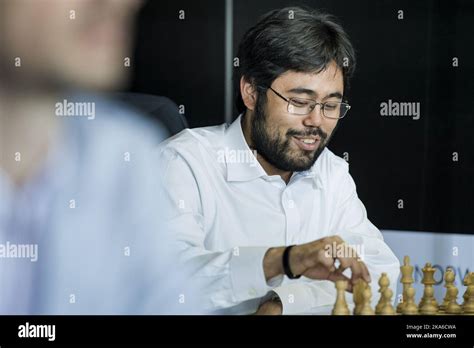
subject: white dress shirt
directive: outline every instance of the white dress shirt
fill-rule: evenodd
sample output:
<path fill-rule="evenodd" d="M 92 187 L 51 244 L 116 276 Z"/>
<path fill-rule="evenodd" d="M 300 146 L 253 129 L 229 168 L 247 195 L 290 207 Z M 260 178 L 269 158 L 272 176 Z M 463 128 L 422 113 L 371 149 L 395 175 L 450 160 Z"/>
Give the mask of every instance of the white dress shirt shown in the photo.
<path fill-rule="evenodd" d="M 335 300 L 335 284 L 328 281 L 316 281 L 303 277 L 297 280 L 291 280 L 282 276 L 266 281 L 262 264 L 265 253 L 271 247 L 306 243 L 331 235 L 339 235 L 349 244 L 363 246 L 363 257 L 372 278 L 372 303 L 379 301 L 377 282 L 381 273 L 387 272 L 394 295 L 399 271 L 399 261 L 385 243 L 379 230 L 368 220 L 365 208 L 357 196 L 355 184 L 348 170 L 348 164 L 326 148 L 310 170 L 293 174 L 287 185 L 278 174 L 269 176 L 255 159 L 244 137 L 240 117 L 229 126 L 225 125 L 185 130 L 164 142 L 159 151 L 164 173 L 164 188 L 169 207 L 165 214 L 170 230 L 178 238 L 182 261 L 192 264 L 196 278 L 200 281 L 204 289 L 203 303 L 207 309 L 215 313 L 228 314 L 250 314 L 256 311 L 260 303 L 272 290 L 278 294 L 283 303 L 283 314 L 313 313 L 324 307 L 331 308 Z M 346 296 L 349 303 L 352 296 Z"/>

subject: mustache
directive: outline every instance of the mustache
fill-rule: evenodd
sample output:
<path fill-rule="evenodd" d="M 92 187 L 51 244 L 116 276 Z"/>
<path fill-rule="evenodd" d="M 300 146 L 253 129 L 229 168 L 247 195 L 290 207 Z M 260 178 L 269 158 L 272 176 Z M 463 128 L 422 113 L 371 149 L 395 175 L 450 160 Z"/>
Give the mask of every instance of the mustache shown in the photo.
<path fill-rule="evenodd" d="M 327 137 L 327 133 L 326 133 L 319 128 L 307 128 L 303 131 L 299 131 L 295 129 L 291 129 L 286 132 L 287 137 L 296 136 L 304 137 L 305 136 L 319 136 L 324 141 Z"/>

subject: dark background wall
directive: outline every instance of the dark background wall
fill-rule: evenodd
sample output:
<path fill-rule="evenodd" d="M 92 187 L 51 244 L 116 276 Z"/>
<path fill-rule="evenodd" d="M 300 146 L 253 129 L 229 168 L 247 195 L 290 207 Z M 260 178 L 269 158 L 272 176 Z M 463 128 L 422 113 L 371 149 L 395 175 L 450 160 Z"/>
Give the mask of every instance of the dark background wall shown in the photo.
<path fill-rule="evenodd" d="M 223 123 L 224 97 L 224 20 L 225 2 L 221 0 L 192 1 L 188 0 L 148 1 L 141 12 L 138 22 L 138 31 L 136 41 L 135 67 L 134 79 L 132 89 L 137 92 L 167 96 L 179 105 L 184 105 L 186 117 L 191 127 Z M 180 10 L 185 10 L 185 20 L 178 19 Z"/>
<path fill-rule="evenodd" d="M 350 36 L 357 51 L 357 70 L 348 95 L 352 108 L 348 117 L 343 120 L 330 146 L 331 150 L 340 156 L 347 152 L 351 172 L 357 185 L 359 196 L 366 206 L 370 218 L 379 228 L 441 232 L 474 233 L 474 126 L 474 1 L 388 0 L 368 1 L 333 0 L 329 1 L 233 0 L 233 44 L 235 54 L 238 43 L 243 34 L 265 12 L 279 7 L 304 5 L 323 10 L 337 16 Z M 166 96 L 185 107 L 185 115 L 191 127 L 213 125 L 225 122 L 225 64 L 233 64 L 225 58 L 225 1 L 160 0 L 150 2 L 144 7 L 139 19 L 132 91 Z M 421 104 L 421 118 L 415 121 L 410 117 L 381 117 L 380 104 L 389 100 L 400 102 L 415 102 Z M 179 20 L 179 10 L 185 10 L 185 20 Z M 453 66 L 453 57 L 458 58 L 458 67 Z M 398 19 L 399 10 L 403 11 L 403 19 Z M 459 160 L 452 161 L 455 151 Z M 402 209 L 399 200 L 404 200 Z"/>

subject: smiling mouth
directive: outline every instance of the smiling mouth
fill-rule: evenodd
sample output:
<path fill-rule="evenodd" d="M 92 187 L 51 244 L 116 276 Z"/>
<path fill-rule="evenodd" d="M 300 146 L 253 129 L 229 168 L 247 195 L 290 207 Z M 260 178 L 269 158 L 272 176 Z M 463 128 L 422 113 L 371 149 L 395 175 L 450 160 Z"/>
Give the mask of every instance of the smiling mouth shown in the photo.
<path fill-rule="evenodd" d="M 312 151 L 316 150 L 320 142 L 320 138 L 319 137 L 311 136 L 293 136 L 294 141 L 299 148 L 305 151 Z"/>

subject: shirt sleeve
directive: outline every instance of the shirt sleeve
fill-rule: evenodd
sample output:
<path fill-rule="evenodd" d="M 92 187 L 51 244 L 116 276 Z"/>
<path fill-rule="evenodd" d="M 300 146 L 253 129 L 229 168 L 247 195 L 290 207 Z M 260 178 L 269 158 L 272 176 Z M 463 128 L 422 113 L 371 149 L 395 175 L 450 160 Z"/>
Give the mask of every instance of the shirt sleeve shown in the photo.
<path fill-rule="evenodd" d="M 359 198 L 356 191 L 356 184 L 346 168 L 343 175 L 339 201 L 337 206 L 335 224 L 332 233 L 338 235 L 348 244 L 360 249 L 359 255 L 367 266 L 372 280 L 371 284 L 372 288 L 372 300 L 378 300 L 378 281 L 382 273 L 386 273 L 390 280 L 390 286 L 393 292 L 393 300 L 395 300 L 397 285 L 400 269 L 400 264 L 398 259 L 390 248 L 385 242 L 381 233 L 368 219 L 366 210 Z"/>
<path fill-rule="evenodd" d="M 372 305 L 375 306 L 379 299 L 378 281 L 382 273 L 386 273 L 390 280 L 390 286 L 393 292 L 392 300 L 395 300 L 400 263 L 389 247 L 384 241 L 381 232 L 368 220 L 366 209 L 358 197 L 355 184 L 346 166 L 344 172 L 339 176 L 335 202 L 333 223 L 329 235 L 338 235 L 348 244 L 356 248 L 361 258 L 367 266 L 372 280 L 370 284 L 372 289 Z M 334 303 L 336 294 L 334 283 L 323 281 L 317 281 L 306 279 L 279 287 L 273 290 L 280 296 L 283 307 L 283 314 L 297 314 L 318 312 L 320 308 L 325 306 L 331 309 Z M 347 303 L 352 303 L 352 294 L 346 293 Z M 350 270 L 346 270 L 346 275 L 350 277 Z"/>
<path fill-rule="evenodd" d="M 167 208 L 163 212 L 167 230 L 175 241 L 179 256 L 179 262 L 185 264 L 191 273 L 195 285 L 203 304 L 203 311 L 211 312 L 237 305 L 245 301 L 261 298 L 276 285 L 281 282 L 281 277 L 266 281 L 263 269 L 263 260 L 268 247 L 250 246 L 236 246 L 228 250 L 212 251 L 206 249 L 205 242 L 209 237 L 206 231 L 207 222 L 204 217 L 203 206 L 212 207 L 213 194 L 204 195 L 205 188 L 199 185 L 196 178 L 195 167 L 191 168 L 183 157 L 171 149 L 162 149 L 160 155 L 160 161 L 165 169 L 162 181 L 163 200 Z M 211 220 L 213 212 L 208 208 L 205 216 Z M 258 299 L 249 311 L 256 311 L 258 304 Z"/>

